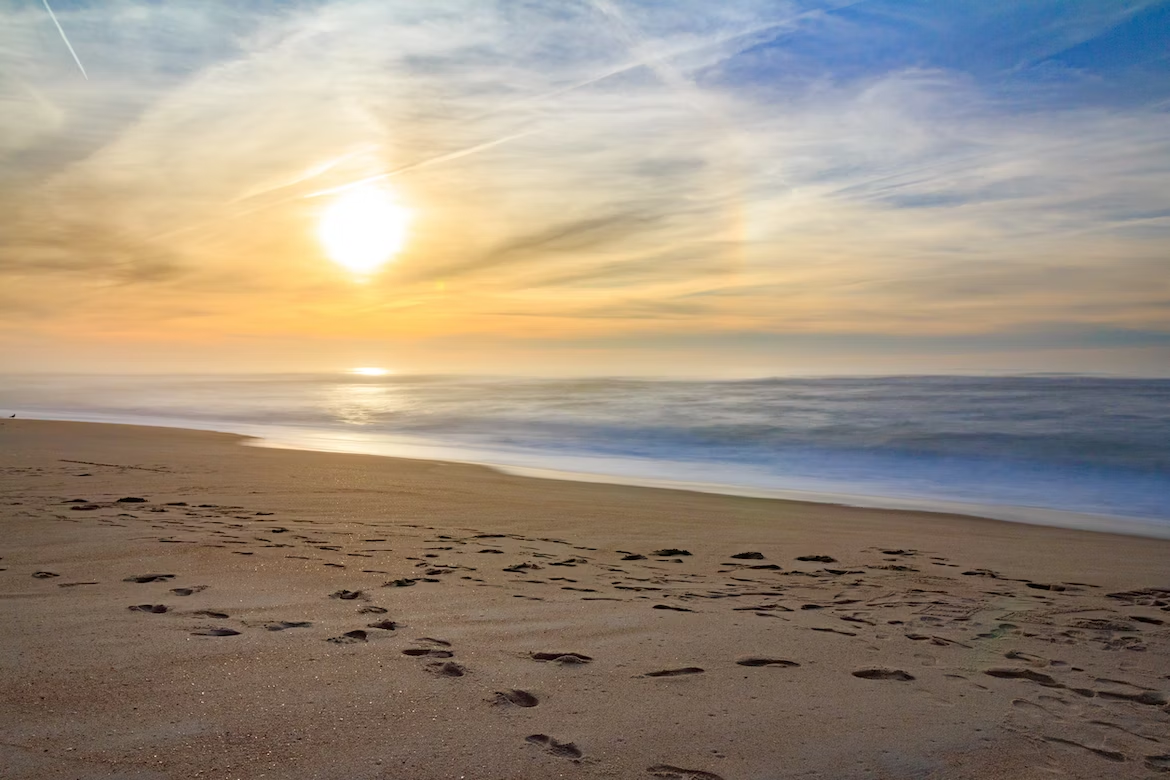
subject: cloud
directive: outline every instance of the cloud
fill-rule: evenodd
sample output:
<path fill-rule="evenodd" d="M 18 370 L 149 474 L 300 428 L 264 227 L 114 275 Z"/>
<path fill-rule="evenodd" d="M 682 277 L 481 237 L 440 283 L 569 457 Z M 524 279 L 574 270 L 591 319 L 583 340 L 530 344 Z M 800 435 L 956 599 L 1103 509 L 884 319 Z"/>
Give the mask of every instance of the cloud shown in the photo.
<path fill-rule="evenodd" d="M 15 323 L 27 308 L 64 330 L 97 327 L 142 334 L 173 312 L 196 312 L 201 333 L 299 334 L 312 325 L 344 337 L 487 333 L 502 337 L 543 317 L 557 338 L 685 333 L 1008 333 L 1055 321 L 1146 332 L 1170 331 L 1165 253 L 1170 239 L 1170 119 L 1163 103 L 1126 90 L 1118 59 L 1096 74 L 1077 61 L 1077 78 L 1052 78 L 1077 46 L 1111 40 L 1158 7 L 1151 2 L 1038 4 L 974 3 L 678 2 L 372 2 L 167 4 L 121 1 L 56 9 L 92 79 L 85 83 L 68 57 L 50 54 L 55 28 L 35 7 L 0 12 L 0 281 L 9 299 L 37 300 L 0 313 Z M 377 176 L 416 214 L 408 249 L 380 277 L 356 286 L 321 256 L 313 224 L 334 190 Z M 137 289 L 151 304 L 129 308 L 110 290 Z M 959 38 L 990 48 L 986 57 L 955 48 Z M 1102 97 L 1100 83 L 1116 83 L 1114 98 Z M 42 298 L 55 289 L 60 308 Z"/>

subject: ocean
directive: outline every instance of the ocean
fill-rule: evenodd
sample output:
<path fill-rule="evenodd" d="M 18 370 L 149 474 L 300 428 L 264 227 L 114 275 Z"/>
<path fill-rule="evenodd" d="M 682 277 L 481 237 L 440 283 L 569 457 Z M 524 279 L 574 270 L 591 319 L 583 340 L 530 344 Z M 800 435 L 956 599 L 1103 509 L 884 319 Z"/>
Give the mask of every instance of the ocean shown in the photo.
<path fill-rule="evenodd" d="M 27 418 L 133 423 L 234 432 L 258 437 L 263 445 L 473 462 L 531 475 L 670 486 L 745 495 L 790 497 L 867 506 L 936 509 L 1023 521 L 1170 536 L 1170 380 L 1058 376 L 972 377 L 939 376 L 784 378 L 726 381 L 438 376 L 234 375 L 230 376 L 25 376 L 0 378 L 0 410 Z"/>

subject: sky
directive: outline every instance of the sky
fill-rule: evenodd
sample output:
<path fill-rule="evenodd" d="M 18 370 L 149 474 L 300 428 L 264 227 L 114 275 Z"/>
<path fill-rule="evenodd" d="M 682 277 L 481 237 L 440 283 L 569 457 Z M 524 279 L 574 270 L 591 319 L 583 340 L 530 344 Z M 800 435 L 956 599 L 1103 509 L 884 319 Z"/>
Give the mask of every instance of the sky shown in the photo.
<path fill-rule="evenodd" d="M 1170 375 L 1170 0 L 571 0 L 71 1 L 18 0 L 0 0 L 0 371 L 137 372 L 327 371 L 378 365 L 393 371 L 727 376 L 844 373 L 1072 372 Z M 323 222 L 360 249 L 386 244 L 384 264 L 355 273 L 321 237 Z M 354 208 L 354 198 L 389 204 L 375 213 Z"/>

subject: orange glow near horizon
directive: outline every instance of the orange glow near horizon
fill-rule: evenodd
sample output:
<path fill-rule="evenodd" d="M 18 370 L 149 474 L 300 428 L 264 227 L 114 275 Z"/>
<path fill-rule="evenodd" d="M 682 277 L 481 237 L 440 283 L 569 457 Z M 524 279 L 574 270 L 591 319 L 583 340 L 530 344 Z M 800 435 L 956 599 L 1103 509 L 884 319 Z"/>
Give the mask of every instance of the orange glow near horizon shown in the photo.
<path fill-rule="evenodd" d="M 359 376 L 386 376 L 392 373 L 389 369 L 378 367 L 357 367 L 349 369 L 348 373 Z"/>
<path fill-rule="evenodd" d="M 397 203 L 383 186 L 370 185 L 357 187 L 340 193 L 322 215 L 318 228 L 318 237 L 331 260 L 359 277 L 367 276 L 374 273 L 401 251 L 406 241 L 411 212 Z"/>

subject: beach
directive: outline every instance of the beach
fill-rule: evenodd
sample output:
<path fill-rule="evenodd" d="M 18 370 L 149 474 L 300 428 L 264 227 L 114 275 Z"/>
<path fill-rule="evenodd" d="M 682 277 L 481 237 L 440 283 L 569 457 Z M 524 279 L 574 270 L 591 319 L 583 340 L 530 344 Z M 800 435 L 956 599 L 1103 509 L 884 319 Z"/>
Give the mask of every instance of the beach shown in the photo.
<path fill-rule="evenodd" d="M 468 464 L 250 447 L 242 436 L 202 431 L 14 419 L 0 422 L 0 703 L 0 775 L 15 778 L 630 778 L 753 780 L 776 778 L 1144 778 L 1170 771 L 1170 541 L 957 516 L 522 477 Z"/>

